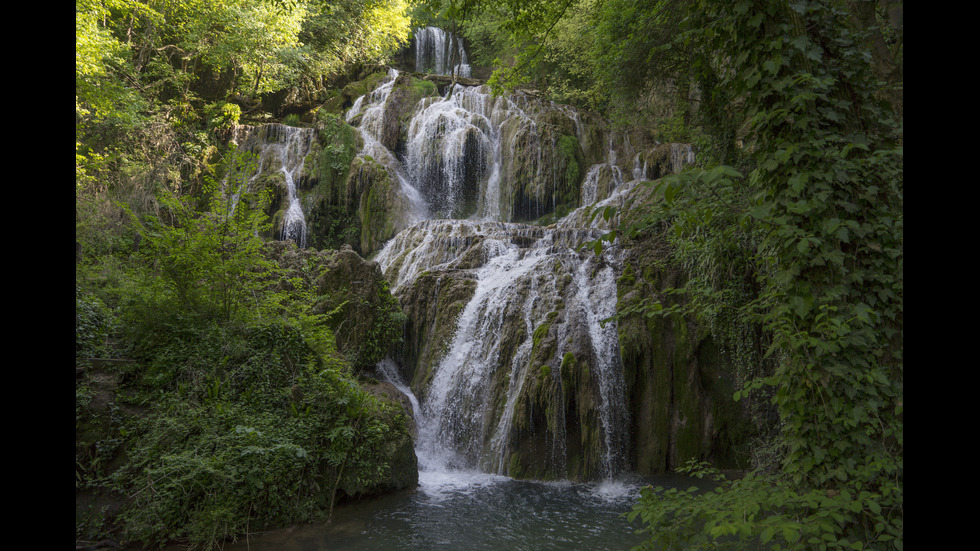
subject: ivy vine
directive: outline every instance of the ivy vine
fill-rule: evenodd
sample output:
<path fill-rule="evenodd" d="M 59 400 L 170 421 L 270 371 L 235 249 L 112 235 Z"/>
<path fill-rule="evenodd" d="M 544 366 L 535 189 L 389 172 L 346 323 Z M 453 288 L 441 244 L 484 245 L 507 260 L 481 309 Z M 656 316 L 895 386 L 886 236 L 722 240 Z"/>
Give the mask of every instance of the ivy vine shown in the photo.
<path fill-rule="evenodd" d="M 680 38 L 708 53 L 705 70 L 721 76 L 720 92 L 741 98 L 746 132 L 740 167 L 718 166 L 693 170 L 656 183 L 664 201 L 659 209 L 616 233 L 633 235 L 667 224 L 674 229 L 675 258 L 693 274 L 685 290 L 696 314 L 734 307 L 741 322 L 760 324 L 771 344 L 735 399 L 746 400 L 766 391 L 779 414 L 779 462 L 772 474 L 760 469 L 739 480 L 726 480 L 706 465 L 689 465 L 690 474 L 715 477 L 719 487 L 709 494 L 649 490 L 633 512 L 648 524 L 652 545 L 671 550 L 696 541 L 719 548 L 741 548 L 749 541 L 763 548 L 868 549 L 903 548 L 903 127 L 894 105 L 884 101 L 883 84 L 874 73 L 867 46 L 868 29 L 855 27 L 845 5 L 827 0 L 742 0 L 734 2 L 696 2 Z M 732 267 L 744 267 L 752 278 L 730 278 Z M 739 287 L 753 292 L 735 301 L 731 292 Z M 654 314 L 668 311 L 652 301 L 645 306 Z"/>

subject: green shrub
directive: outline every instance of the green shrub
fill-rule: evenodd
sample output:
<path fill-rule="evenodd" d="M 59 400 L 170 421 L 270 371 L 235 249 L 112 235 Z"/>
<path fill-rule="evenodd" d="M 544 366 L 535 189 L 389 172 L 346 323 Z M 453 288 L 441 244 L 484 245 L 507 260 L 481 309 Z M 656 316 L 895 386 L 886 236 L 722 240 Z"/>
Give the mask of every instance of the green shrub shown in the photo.
<path fill-rule="evenodd" d="M 84 294 L 76 285 L 76 358 L 101 356 L 107 346 L 107 339 L 111 330 L 111 314 L 107 306 L 98 297 L 88 294 Z"/>
<path fill-rule="evenodd" d="M 119 287 L 125 292 L 117 299 L 124 340 L 137 365 L 128 375 L 127 399 L 148 408 L 144 416 L 127 420 L 125 464 L 111 473 L 111 488 L 131 501 L 118 516 L 123 538 L 149 546 L 178 541 L 206 547 L 243 535 L 245 531 L 326 519 L 339 497 L 373 490 L 389 476 L 393 442 L 406 441 L 408 430 L 401 410 L 378 401 L 359 386 L 326 321 L 338 312 L 314 313 L 322 267 L 314 263 L 288 272 L 266 258 L 266 247 L 256 235 L 263 218 L 244 203 L 234 211 L 220 201 L 224 196 L 213 189 L 205 210 L 197 212 L 188 201 L 164 198 L 175 224 L 164 223 L 163 218 L 146 218 L 139 225 L 145 243 L 142 261 L 151 268 L 133 272 L 142 283 Z M 377 321 L 362 354 L 377 354 L 381 346 L 401 334 L 401 311 L 385 286 Z M 98 302 L 79 298 L 79 327 L 100 327 Z M 83 405 L 89 394 L 81 387 L 75 400 Z M 102 335 L 95 329 L 79 330 L 79 334 Z"/>
<path fill-rule="evenodd" d="M 176 540 L 206 546 L 255 530 L 324 519 L 329 515 L 338 494 L 354 494 L 378 484 L 389 472 L 389 444 L 407 430 L 399 412 L 363 391 L 335 352 L 324 359 L 309 344 L 298 324 L 288 320 L 266 321 L 244 327 L 211 321 L 209 326 L 173 332 L 145 373 L 146 394 L 152 395 L 152 411 L 136 427 L 127 465 L 114 474 L 113 487 L 134 499 L 120 517 L 126 539 L 147 544 L 160 544 Z M 160 385 L 161 371 L 170 379 Z"/>
<path fill-rule="evenodd" d="M 225 132 L 231 130 L 238 122 L 242 113 L 240 106 L 236 104 L 230 103 L 219 102 L 206 105 L 204 109 L 209 129 L 218 132 Z"/>

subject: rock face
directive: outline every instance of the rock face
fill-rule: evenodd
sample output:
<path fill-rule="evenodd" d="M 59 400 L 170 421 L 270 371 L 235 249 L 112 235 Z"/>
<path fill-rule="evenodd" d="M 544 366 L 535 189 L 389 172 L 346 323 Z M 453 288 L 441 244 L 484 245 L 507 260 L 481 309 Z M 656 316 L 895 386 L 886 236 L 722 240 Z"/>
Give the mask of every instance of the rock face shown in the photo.
<path fill-rule="evenodd" d="M 638 298 L 662 291 L 676 281 L 657 271 L 656 245 L 639 243 L 629 250 L 614 249 L 602 258 L 578 249 L 603 233 L 593 220 L 594 205 L 643 209 L 650 199 L 644 187 L 632 183 L 674 173 L 694 160 L 690 146 L 656 143 L 644 136 L 615 134 L 592 116 L 525 95 L 492 98 L 485 88 L 459 86 L 443 97 L 423 97 L 411 117 L 381 115 L 380 120 L 409 122 L 398 132 L 385 128 L 405 164 L 393 165 L 409 200 L 418 202 L 420 218 L 449 218 L 454 220 L 430 220 L 402 228 L 377 256 L 407 315 L 406 343 L 400 358 L 404 374 L 430 419 L 419 435 L 448 445 L 456 463 L 521 478 L 588 480 L 631 469 L 646 473 L 662 472 L 692 457 L 715 460 L 732 467 L 735 443 L 744 441 L 745 428 L 731 399 L 734 384 L 726 373 L 724 357 L 703 330 L 681 318 L 650 321 L 638 315 L 607 325 L 600 322 Z M 392 73 L 391 90 L 375 96 L 378 109 L 412 80 Z M 515 223 L 532 220 L 561 220 L 548 228 Z"/>
<path fill-rule="evenodd" d="M 631 464 L 640 474 L 657 474 L 683 466 L 688 459 L 706 460 L 723 469 L 743 467 L 753 427 L 732 397 L 736 387 L 731 364 L 716 340 L 706 330 L 680 314 L 647 317 L 638 313 L 622 317 L 617 326 L 631 416 L 635 421 L 630 439 L 633 445 Z M 659 261 L 666 253 L 664 245 L 651 235 L 642 239 L 627 251 L 622 274 L 618 281 L 618 311 L 627 311 L 644 300 L 657 299 L 669 307 L 675 299 L 664 290 L 684 285 L 684 276 L 676 269 L 665 269 Z"/>
<path fill-rule="evenodd" d="M 430 271 L 419 275 L 413 282 L 399 293 L 400 301 L 404 306 L 408 322 L 405 328 L 405 344 L 401 358 L 403 364 L 414 366 L 409 380 L 412 388 L 419 389 L 417 396 L 424 399 L 426 389 L 431 382 L 434 369 L 445 355 L 447 344 L 456 329 L 460 313 L 471 299 L 476 288 L 475 274 L 471 271 L 456 269 Z"/>

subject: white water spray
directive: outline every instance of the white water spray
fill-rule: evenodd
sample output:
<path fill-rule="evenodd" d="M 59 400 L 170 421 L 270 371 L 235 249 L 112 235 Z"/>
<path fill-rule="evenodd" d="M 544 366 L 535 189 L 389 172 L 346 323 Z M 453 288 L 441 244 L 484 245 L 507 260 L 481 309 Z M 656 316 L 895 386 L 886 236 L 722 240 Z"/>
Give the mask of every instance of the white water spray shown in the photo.
<path fill-rule="evenodd" d="M 312 129 L 295 127 L 279 124 L 271 124 L 260 127 L 252 127 L 246 126 L 236 127 L 234 139 L 243 150 L 253 153 L 257 158 L 257 165 L 254 171 L 244 179 L 244 184 L 235 194 L 236 199 L 261 176 L 269 171 L 277 171 L 283 175 L 287 205 L 280 230 L 280 238 L 284 240 L 293 239 L 301 249 L 306 246 L 307 228 L 304 212 L 298 195 L 297 186 L 302 175 L 306 158 L 310 151 L 315 139 L 315 133 Z"/>
<path fill-rule="evenodd" d="M 458 76 L 471 77 L 471 69 L 462 39 L 442 29 L 431 26 L 415 30 L 416 62 L 416 71 L 444 75 L 450 74 L 454 69 Z"/>
<path fill-rule="evenodd" d="M 401 160 L 381 143 L 381 139 L 386 105 L 391 92 L 395 85 L 399 75 L 398 70 L 390 69 L 387 76 L 383 79 L 378 87 L 370 93 L 357 98 L 344 117 L 347 122 L 356 126 L 364 144 L 358 155 L 361 159 L 369 158 L 381 163 L 385 168 L 393 181 L 398 183 L 401 195 L 405 200 L 407 219 L 401 222 L 407 225 L 430 217 L 428 204 L 412 183 Z"/>

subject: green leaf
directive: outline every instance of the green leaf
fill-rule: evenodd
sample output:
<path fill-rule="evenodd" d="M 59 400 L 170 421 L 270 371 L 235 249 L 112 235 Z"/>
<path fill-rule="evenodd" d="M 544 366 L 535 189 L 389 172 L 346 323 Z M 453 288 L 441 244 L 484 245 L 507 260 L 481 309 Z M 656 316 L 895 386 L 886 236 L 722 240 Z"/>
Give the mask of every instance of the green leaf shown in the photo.
<path fill-rule="evenodd" d="M 603 211 L 603 216 L 604 220 L 608 222 L 617 212 L 617 208 L 614 206 L 606 206 Z"/>

